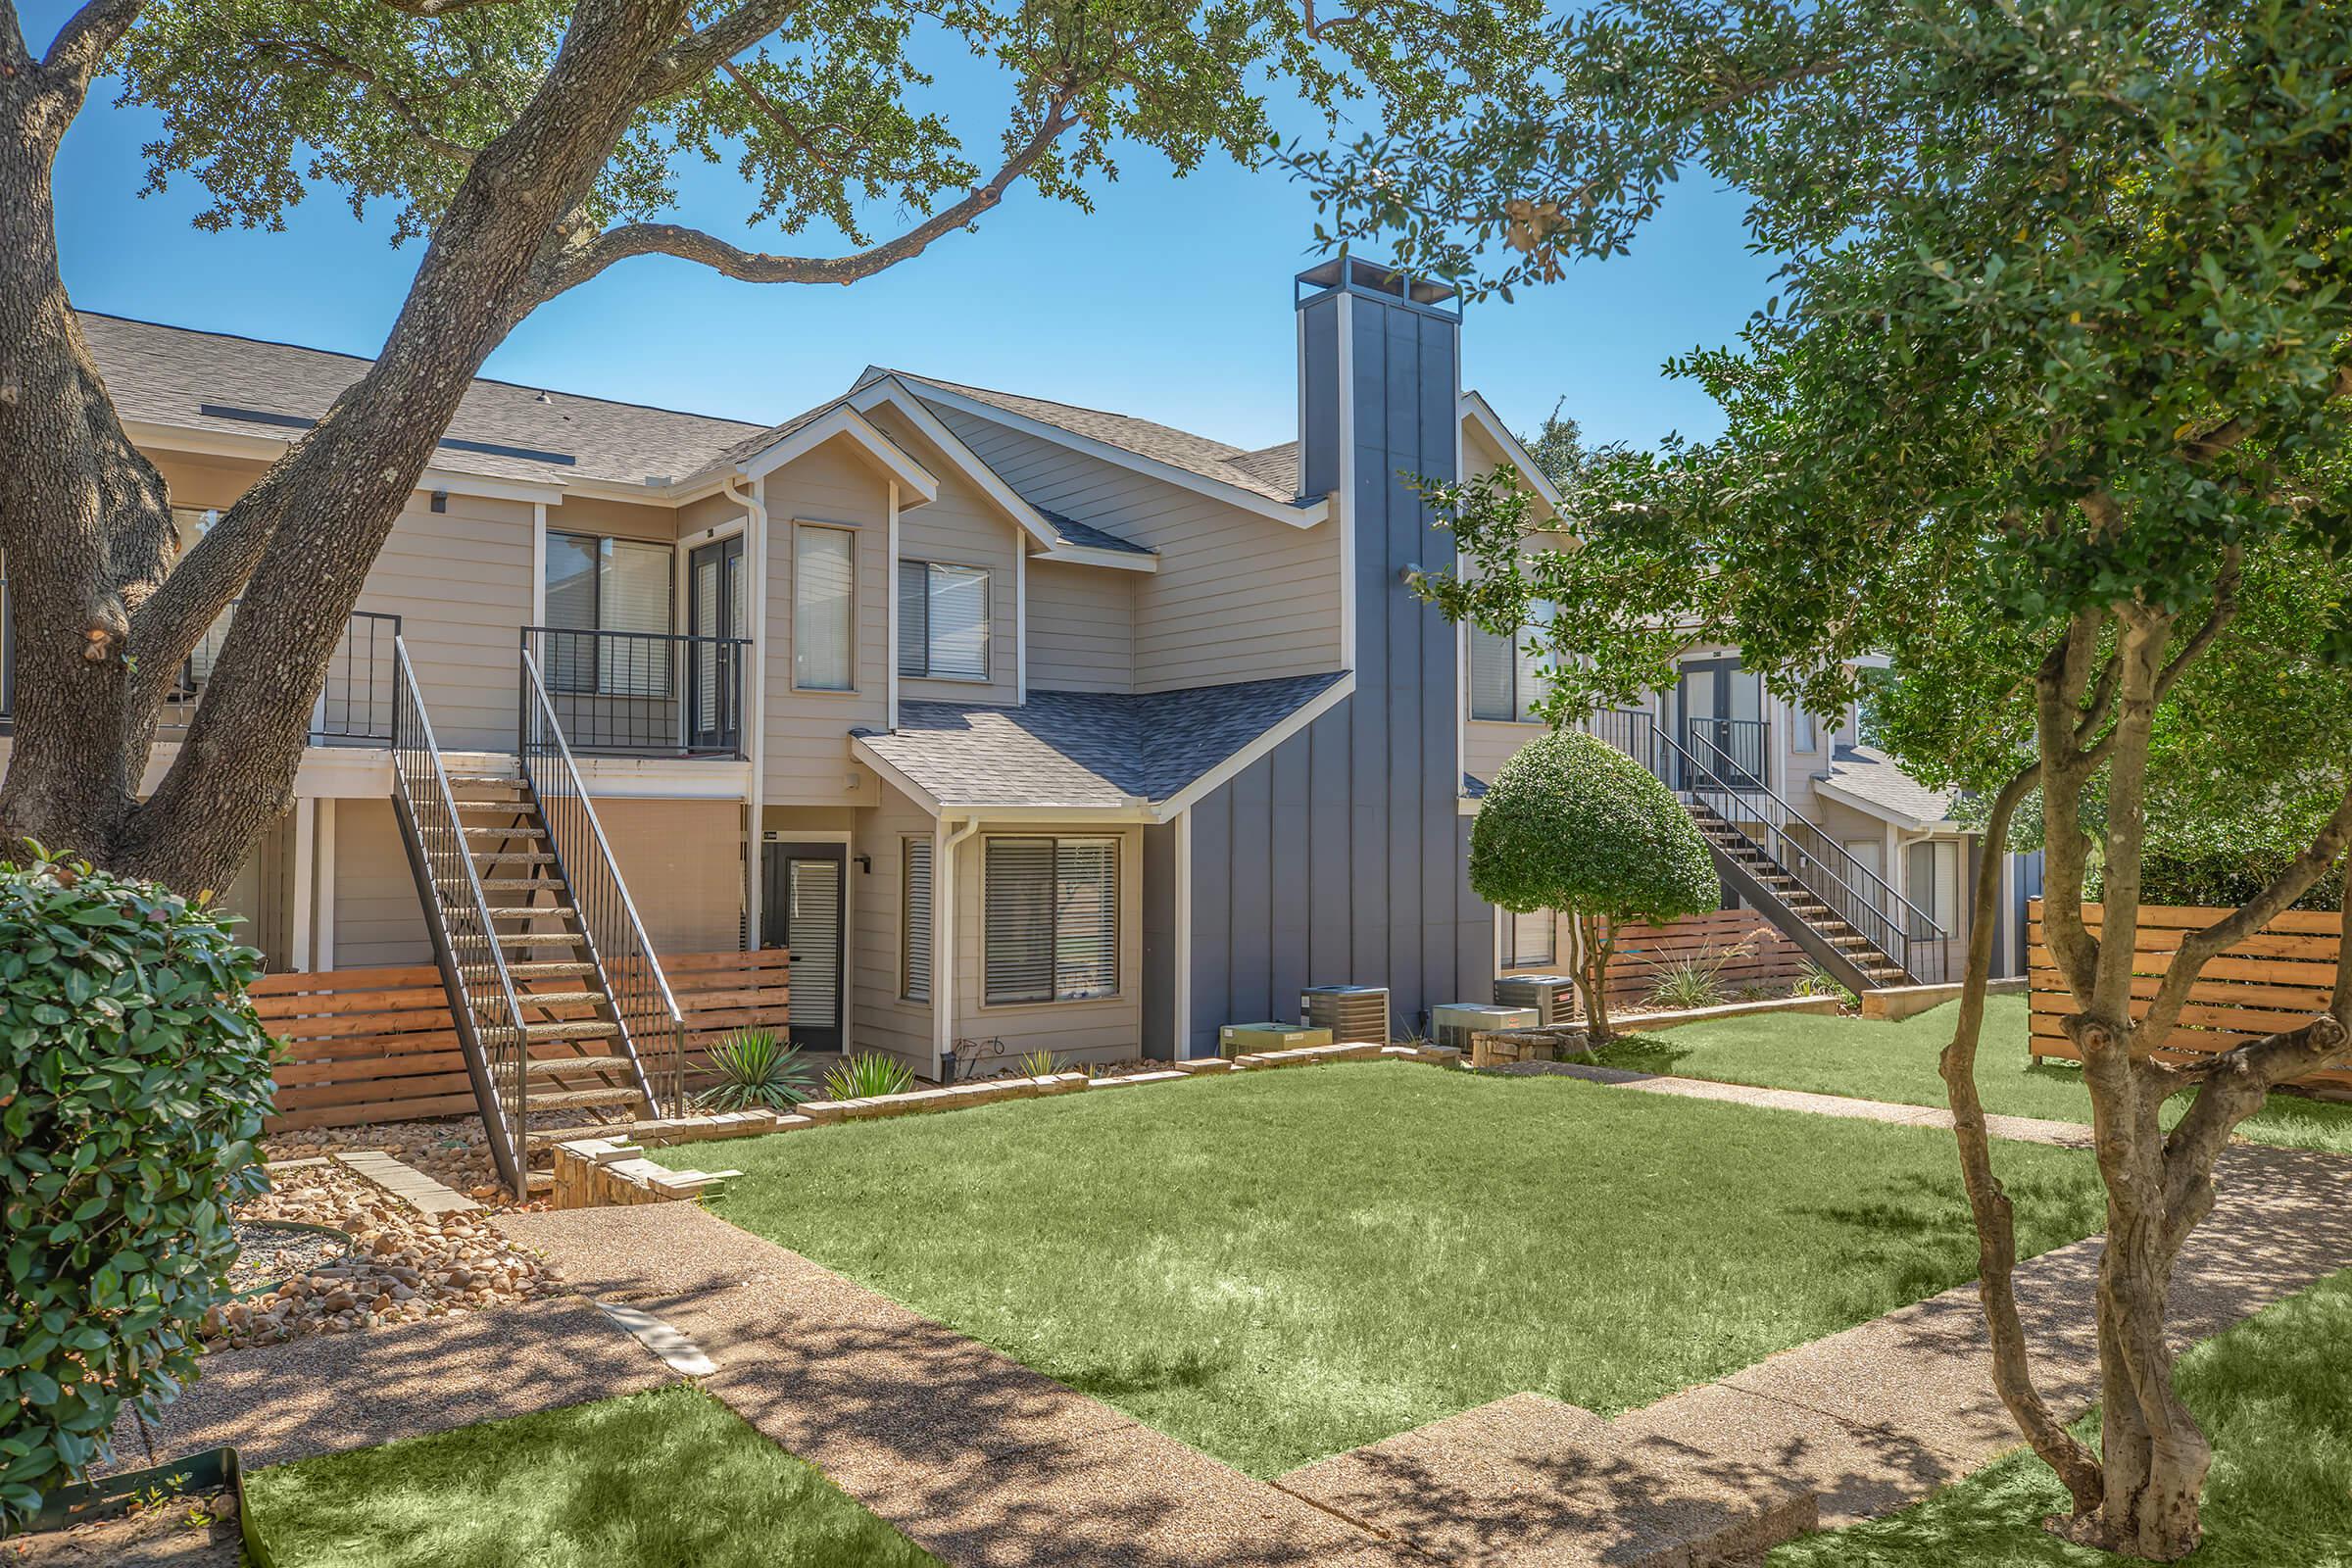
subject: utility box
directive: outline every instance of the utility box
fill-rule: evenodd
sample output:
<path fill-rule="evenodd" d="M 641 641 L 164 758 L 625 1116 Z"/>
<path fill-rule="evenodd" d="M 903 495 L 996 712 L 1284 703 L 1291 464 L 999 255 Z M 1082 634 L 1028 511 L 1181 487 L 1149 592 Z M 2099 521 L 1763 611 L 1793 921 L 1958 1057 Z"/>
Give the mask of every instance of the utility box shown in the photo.
<path fill-rule="evenodd" d="M 1454 1004 L 1432 1007 L 1432 1030 L 1437 1045 L 1470 1053 L 1472 1034 L 1540 1027 L 1537 1012 L 1534 1007 L 1509 1007 L 1486 1004 Z"/>
<path fill-rule="evenodd" d="M 1496 977 L 1494 984 L 1494 1003 L 1500 1006 L 1533 1008 L 1537 1013 L 1539 1027 L 1549 1027 L 1568 1021 L 1575 1008 L 1575 980 L 1571 977 L 1554 975 L 1533 976 Z"/>
<path fill-rule="evenodd" d="M 1219 1054 L 1228 1059 L 1241 1055 L 1329 1045 L 1334 1042 L 1328 1029 L 1302 1027 L 1274 1022 L 1224 1024 L 1219 1031 Z"/>
<path fill-rule="evenodd" d="M 1390 1042 L 1390 994 L 1386 988 L 1365 986 L 1323 986 L 1308 988 L 1300 993 L 1299 1011 L 1301 1025 L 1326 1029 L 1333 1040 L 1341 1042 L 1365 1042 L 1385 1045 Z"/>

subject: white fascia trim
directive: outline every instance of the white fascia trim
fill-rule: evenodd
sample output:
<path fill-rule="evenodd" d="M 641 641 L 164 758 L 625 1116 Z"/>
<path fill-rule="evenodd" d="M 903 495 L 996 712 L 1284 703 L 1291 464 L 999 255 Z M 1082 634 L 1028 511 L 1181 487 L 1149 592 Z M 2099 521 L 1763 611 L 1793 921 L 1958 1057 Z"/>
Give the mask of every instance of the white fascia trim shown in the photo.
<path fill-rule="evenodd" d="M 268 437 L 241 435 L 140 420 L 124 420 L 123 430 L 140 449 L 185 456 L 274 461 L 290 447 L 290 441 Z M 560 483 L 540 483 L 429 467 L 418 476 L 414 489 L 419 492 L 441 491 L 477 498 L 560 505 L 570 486 Z"/>
<path fill-rule="evenodd" d="M 1018 495 L 906 387 L 894 377 L 884 377 L 858 388 L 846 402 L 862 414 L 886 404 L 915 426 L 920 433 L 951 460 L 961 473 L 1041 548 L 1053 548 L 1062 544 L 1060 533 L 1030 504 Z"/>
<path fill-rule="evenodd" d="M 1481 394 L 1475 391 L 1464 391 L 1460 397 L 1461 421 L 1476 428 L 1506 457 L 1523 482 L 1557 514 L 1564 506 L 1564 498 L 1519 440 L 1503 423 Z"/>
<path fill-rule="evenodd" d="M 1357 685 L 1355 671 L 1344 671 L 1339 680 L 1292 713 L 1263 732 L 1236 753 L 1158 806 L 1152 819 L 1163 823 L 1171 820 L 1353 694 Z"/>
<path fill-rule="evenodd" d="M 1303 529 L 1323 521 L 1329 510 L 1324 500 L 1298 505 L 1278 501 L 1235 484 L 1222 481 L 950 391 L 934 382 L 922 381 L 922 397 L 1156 479 L 1234 505 L 1264 517 Z"/>
<path fill-rule="evenodd" d="M 1966 831 L 1948 819 L 1929 820 L 1920 818 L 1838 785 L 1834 779 L 1815 777 L 1813 781 L 1815 792 L 1912 834 Z"/>
<path fill-rule="evenodd" d="M 1156 555 L 1105 549 L 1099 547 L 1063 543 L 1052 549 L 1036 552 L 1034 559 L 1047 562 L 1057 562 L 1151 573 L 1159 571 L 1159 559 Z"/>
<path fill-rule="evenodd" d="M 926 503 L 937 498 L 938 482 L 934 476 L 845 402 L 736 466 L 743 476 L 758 480 L 833 439 L 846 437 L 867 454 L 889 476 Z"/>
<path fill-rule="evenodd" d="M 935 819 L 943 817 L 943 808 L 940 802 L 930 791 L 886 760 L 869 745 L 865 737 L 852 735 L 850 739 L 852 754 Z"/>

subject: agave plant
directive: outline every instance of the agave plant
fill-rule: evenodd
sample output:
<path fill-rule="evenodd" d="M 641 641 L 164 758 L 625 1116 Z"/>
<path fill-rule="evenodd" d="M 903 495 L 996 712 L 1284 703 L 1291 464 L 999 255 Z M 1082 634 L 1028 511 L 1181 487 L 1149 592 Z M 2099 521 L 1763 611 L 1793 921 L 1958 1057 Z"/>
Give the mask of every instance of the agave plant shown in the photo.
<path fill-rule="evenodd" d="M 906 1092 L 913 1083 L 913 1072 L 894 1058 L 876 1054 L 859 1054 L 843 1057 L 825 1075 L 824 1086 L 827 1097 L 835 1101 L 868 1099 Z"/>
<path fill-rule="evenodd" d="M 753 1028 L 737 1031 L 709 1050 L 709 1063 L 721 1081 L 697 1095 L 698 1107 L 728 1112 L 758 1107 L 783 1108 L 800 1102 L 809 1097 L 811 1075 L 808 1065 L 800 1059 L 800 1052 L 771 1030 Z"/>
<path fill-rule="evenodd" d="M 1032 1077 L 1052 1076 L 1061 1070 L 1053 1053 L 1047 1050 L 1035 1050 L 1020 1057 L 1017 1069 L 1017 1076 Z"/>

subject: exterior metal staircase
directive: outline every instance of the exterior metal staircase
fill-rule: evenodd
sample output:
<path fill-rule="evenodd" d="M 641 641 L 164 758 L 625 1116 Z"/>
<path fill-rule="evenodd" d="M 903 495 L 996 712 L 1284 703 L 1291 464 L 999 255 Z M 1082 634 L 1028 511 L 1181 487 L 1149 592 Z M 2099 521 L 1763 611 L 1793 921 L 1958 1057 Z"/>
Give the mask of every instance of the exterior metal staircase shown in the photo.
<path fill-rule="evenodd" d="M 656 1051 L 672 1080 L 682 1080 L 682 1023 L 560 734 L 532 722 L 535 672 L 526 664 L 519 764 L 504 774 L 452 776 L 433 735 L 404 644 L 395 646 L 394 804 L 467 1067 L 502 1180 L 519 1196 L 548 1181 L 532 1164 L 555 1143 L 616 1121 L 659 1114 L 660 1100 L 641 1052 Z"/>
<path fill-rule="evenodd" d="M 1720 879 L 1826 971 L 1855 992 L 1946 979 L 1952 937 L 1822 828 L 1799 813 L 1765 783 L 1761 758 L 1739 760 L 1695 726 L 1679 743 L 1644 712 L 1604 712 L 1593 716 L 1592 733 L 1637 760 L 1675 790 L 1708 844 Z"/>

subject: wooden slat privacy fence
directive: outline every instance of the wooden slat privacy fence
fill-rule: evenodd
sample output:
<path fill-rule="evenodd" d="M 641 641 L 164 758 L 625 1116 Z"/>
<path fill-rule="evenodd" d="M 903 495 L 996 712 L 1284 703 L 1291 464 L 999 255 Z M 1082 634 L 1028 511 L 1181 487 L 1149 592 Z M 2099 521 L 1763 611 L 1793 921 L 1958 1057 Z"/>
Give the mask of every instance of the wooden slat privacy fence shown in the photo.
<path fill-rule="evenodd" d="M 348 1126 L 369 1122 L 466 1113 L 476 1108 L 454 1022 L 436 966 L 418 965 L 267 976 L 250 993 L 267 1029 L 286 1047 L 276 1073 L 276 1114 L 268 1129 Z M 708 1077 L 697 1069 L 710 1046 L 738 1028 L 756 1025 L 783 1031 L 788 1002 L 788 955 L 780 948 L 757 952 L 676 956 L 662 960 L 685 1019 L 690 1088 Z M 598 1048 L 549 1043 L 534 1047 L 534 1055 L 563 1055 Z M 586 1017 L 588 1007 L 535 1009 L 535 1018 Z M 532 989 L 551 991 L 576 987 L 577 981 L 547 981 Z M 662 1078 L 650 1059 L 647 1067 L 660 1090 Z"/>
<path fill-rule="evenodd" d="M 2158 1050 L 2159 1058 L 2182 1063 L 2307 1023 L 2328 1006 L 2340 944 L 2341 914 L 2330 911 L 2287 910 L 2255 935 L 2206 964 L 2175 1028 Z M 2132 993 L 2134 1017 L 2143 1015 L 2184 935 L 2226 916 L 2230 910 L 2211 907 L 2142 906 L 2134 947 Z M 2031 903 L 2031 1052 L 2037 1058 L 2080 1060 L 2079 1054 L 2059 1022 L 2075 1009 L 2072 996 L 2059 976 L 2045 941 L 2042 902 Z M 2297 1081 L 2307 1087 L 2352 1088 L 2352 1068 L 2338 1067 Z M 2101 906 L 2084 906 L 2085 922 L 2095 935 L 2101 928 Z"/>
<path fill-rule="evenodd" d="M 1742 948 L 1747 951 L 1723 962 L 1717 977 L 1727 996 L 1750 985 L 1784 985 L 1801 976 L 1807 967 L 1804 953 L 1757 910 L 1738 909 L 1687 917 L 1661 925 L 1625 925 L 1618 929 L 1619 945 L 1609 966 L 1607 999 L 1611 1004 L 1643 1003 L 1668 970 L 1687 960 L 1709 958 Z"/>

